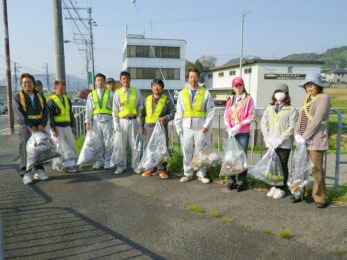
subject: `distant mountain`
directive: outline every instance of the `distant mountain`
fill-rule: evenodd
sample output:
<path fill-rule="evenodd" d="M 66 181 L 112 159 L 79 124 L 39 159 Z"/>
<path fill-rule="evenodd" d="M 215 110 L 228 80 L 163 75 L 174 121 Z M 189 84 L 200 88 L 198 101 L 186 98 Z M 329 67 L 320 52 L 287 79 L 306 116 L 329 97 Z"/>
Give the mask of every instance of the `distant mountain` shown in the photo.
<path fill-rule="evenodd" d="M 68 92 L 73 91 L 78 91 L 87 88 L 87 83 L 86 79 L 83 79 L 76 76 L 67 74 L 66 77 L 66 83 Z M 39 75 L 32 75 L 34 76 L 36 80 L 40 80 L 42 83 L 45 90 L 47 90 L 46 75 L 41 74 Z M 54 73 L 49 73 L 49 91 L 53 92 L 53 85 L 56 78 L 56 74 Z M 16 89 L 15 82 L 15 81 L 12 76 L 12 89 L 14 90 Z M 0 85 L 6 85 L 6 80 L 5 78 L 0 80 Z M 18 84 L 17 88 L 21 88 L 20 83 L 20 76 L 19 74 Z"/>
<path fill-rule="evenodd" d="M 239 64 L 240 62 L 240 58 L 235 58 L 228 61 L 228 62 L 223 65 L 224 66 L 226 66 L 234 64 Z M 251 57 L 245 58 L 244 56 L 243 60 L 244 62 L 247 61 L 257 59 L 262 59 L 259 57 L 254 56 L 256 57 Z"/>
<path fill-rule="evenodd" d="M 325 64 L 321 67 L 324 69 L 342 69 L 347 67 L 347 46 L 343 46 L 341 47 L 328 49 L 327 51 L 321 54 L 314 53 L 310 53 L 292 54 L 281 59 L 283 60 L 295 60 L 316 61 L 325 61 Z"/>

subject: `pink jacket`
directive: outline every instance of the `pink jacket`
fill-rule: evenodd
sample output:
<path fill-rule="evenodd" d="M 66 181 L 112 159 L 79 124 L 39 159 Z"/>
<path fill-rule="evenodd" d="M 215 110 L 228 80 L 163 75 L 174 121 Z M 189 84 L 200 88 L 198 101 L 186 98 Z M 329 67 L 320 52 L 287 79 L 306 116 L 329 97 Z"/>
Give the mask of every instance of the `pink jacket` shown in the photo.
<path fill-rule="evenodd" d="M 239 131 L 239 133 L 249 133 L 250 131 L 250 126 L 254 119 L 254 104 L 253 100 L 251 96 L 247 96 L 248 98 L 244 104 L 238 112 L 237 117 L 239 118 L 241 127 Z M 231 118 L 233 114 L 233 107 L 231 106 L 231 102 L 234 97 L 235 96 L 230 96 L 226 103 L 226 107 L 224 115 L 224 119 L 225 125 L 227 130 L 230 129 L 237 124 L 236 119 L 232 119 L 231 121 Z M 244 94 L 242 101 L 241 99 L 241 102 L 243 102 L 246 97 Z"/>

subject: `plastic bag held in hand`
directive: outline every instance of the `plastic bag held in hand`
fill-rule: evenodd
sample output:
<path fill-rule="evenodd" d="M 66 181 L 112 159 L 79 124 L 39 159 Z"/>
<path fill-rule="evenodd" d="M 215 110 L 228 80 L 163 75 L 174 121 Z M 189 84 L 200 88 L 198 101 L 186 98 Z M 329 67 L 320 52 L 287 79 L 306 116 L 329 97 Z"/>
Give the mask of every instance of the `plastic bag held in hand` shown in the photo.
<path fill-rule="evenodd" d="M 166 142 L 166 137 L 165 130 L 163 124 L 159 121 L 158 121 L 155 126 L 153 132 L 146 148 L 143 156 L 137 168 L 143 172 L 151 170 L 161 163 L 165 162 L 169 159 L 169 155 Z"/>
<path fill-rule="evenodd" d="M 279 158 L 273 147 L 272 148 L 268 150 L 265 154 L 248 173 L 253 176 L 257 179 L 264 181 L 273 186 L 279 186 L 284 185 L 283 180 L 284 182 L 284 176 L 282 166 Z"/>
<path fill-rule="evenodd" d="M 26 146 L 27 156 L 27 163 L 26 167 L 28 171 L 29 170 L 31 169 L 36 165 L 53 158 L 58 157 L 61 155 L 57 152 L 56 147 L 51 137 L 46 134 L 48 133 L 42 132 L 34 132 L 31 136 L 27 142 Z"/>
<path fill-rule="evenodd" d="M 52 138 L 54 142 L 56 145 L 58 153 L 61 155 L 59 158 L 54 158 L 52 161 L 52 169 L 64 170 L 65 169 L 76 166 L 77 160 L 77 158 L 76 151 L 71 149 L 69 145 L 66 143 L 65 139 L 58 135 L 58 137 L 54 138 L 55 137 Z"/>
<path fill-rule="evenodd" d="M 234 136 L 238 134 L 240 129 L 241 128 L 239 124 L 236 125 L 229 130 L 228 131 L 229 136 Z"/>
<path fill-rule="evenodd" d="M 299 144 L 306 144 L 306 140 L 300 135 L 295 135 L 295 141 Z"/>
<path fill-rule="evenodd" d="M 92 161 L 95 161 L 96 158 L 95 158 L 98 153 L 101 149 L 102 147 L 102 143 L 100 143 L 99 139 L 96 133 L 91 130 L 87 131 L 86 137 L 78 159 L 77 165 L 81 165 Z"/>
<path fill-rule="evenodd" d="M 303 193 L 304 187 L 308 184 L 309 176 L 309 172 L 314 165 L 310 158 L 307 150 L 307 146 L 304 144 L 300 144 L 295 151 L 294 158 L 294 163 L 291 171 L 288 178 L 287 185 L 294 197 L 299 198 Z"/>
<path fill-rule="evenodd" d="M 224 157 L 222 163 L 222 167 L 219 175 L 222 176 L 230 176 L 234 175 L 239 174 L 247 170 L 247 157 L 243 150 L 239 144 L 235 137 L 228 137 L 225 144 L 223 148 L 225 152 Z"/>

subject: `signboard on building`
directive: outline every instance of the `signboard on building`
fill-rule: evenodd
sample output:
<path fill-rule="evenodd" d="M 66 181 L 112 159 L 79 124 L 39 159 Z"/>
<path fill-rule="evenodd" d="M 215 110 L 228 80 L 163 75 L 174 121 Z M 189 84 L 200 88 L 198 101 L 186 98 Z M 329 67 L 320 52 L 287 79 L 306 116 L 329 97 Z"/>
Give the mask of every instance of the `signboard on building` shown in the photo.
<path fill-rule="evenodd" d="M 301 67 L 293 67 L 292 70 L 293 73 L 298 73 L 298 74 L 311 72 L 320 73 L 320 69 L 319 68 Z"/>
<path fill-rule="evenodd" d="M 261 67 L 262 72 L 267 73 L 288 73 L 288 67 L 284 67 L 268 66 L 265 66 Z"/>
<path fill-rule="evenodd" d="M 268 79 L 285 80 L 304 80 L 305 78 L 305 74 L 264 74 L 264 79 Z"/>

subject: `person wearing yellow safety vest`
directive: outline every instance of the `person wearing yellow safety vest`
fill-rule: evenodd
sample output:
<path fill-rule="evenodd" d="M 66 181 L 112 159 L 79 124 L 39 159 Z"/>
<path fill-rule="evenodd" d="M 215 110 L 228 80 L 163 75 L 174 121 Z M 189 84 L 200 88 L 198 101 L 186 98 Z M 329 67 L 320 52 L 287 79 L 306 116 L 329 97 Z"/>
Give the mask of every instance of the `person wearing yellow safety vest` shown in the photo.
<path fill-rule="evenodd" d="M 43 91 L 43 86 L 41 81 L 40 80 L 36 80 L 35 83 L 35 90 L 38 91 L 45 99 L 47 103 L 49 96 L 49 95 L 47 91 Z"/>
<path fill-rule="evenodd" d="M 99 73 L 95 76 L 95 84 L 97 88 L 90 93 L 87 98 L 86 105 L 86 112 L 85 116 L 86 130 L 88 131 L 92 131 L 98 135 L 100 144 L 104 143 L 105 151 L 101 151 L 95 158 L 96 163 L 93 166 L 94 169 L 99 169 L 103 167 L 106 169 L 111 169 L 112 165 L 110 164 L 113 148 L 112 135 L 113 137 L 112 118 L 112 112 L 113 92 L 105 88 L 105 84 L 106 78 L 103 74 Z M 104 152 L 104 158 L 102 157 Z"/>
<path fill-rule="evenodd" d="M 23 183 L 28 184 L 32 183 L 32 179 L 30 175 L 30 171 L 26 170 L 27 159 L 26 144 L 32 133 L 37 131 L 44 132 L 44 127 L 46 126 L 48 114 L 45 99 L 34 89 L 35 83 L 34 77 L 31 74 L 25 73 L 21 75 L 21 81 L 22 91 L 15 95 L 13 99 L 13 108 L 16 120 L 19 125 L 19 140 L 20 162 L 20 174 L 23 178 Z M 46 180 L 49 178 L 44 173 L 44 168 L 42 164 L 39 164 L 34 167 L 37 171 L 34 175 L 34 180 Z"/>
<path fill-rule="evenodd" d="M 74 136 L 75 130 L 75 126 L 74 115 L 72 111 L 72 105 L 70 99 L 65 95 L 66 91 L 66 85 L 64 80 L 56 80 L 54 83 L 54 88 L 55 94 L 50 96 L 49 100 L 47 101 L 47 105 L 49 112 L 50 123 L 51 131 L 51 136 L 54 142 L 66 148 L 63 152 L 63 158 L 70 161 L 74 160 L 76 164 L 77 160 L 77 155 L 76 153 Z M 74 165 L 65 169 L 66 172 L 76 172 L 78 168 Z"/>
<path fill-rule="evenodd" d="M 187 81 L 189 82 L 190 86 L 183 89 L 179 94 L 176 107 L 175 121 L 176 129 L 178 135 L 183 134 L 183 147 L 186 157 L 184 161 L 184 176 L 180 180 L 181 184 L 187 182 L 193 179 L 193 172 L 190 170 L 194 153 L 193 150 L 193 145 L 197 140 L 197 134 L 201 131 L 207 135 L 208 130 L 211 126 L 215 108 L 214 102 L 212 96 L 209 91 L 202 86 L 199 86 L 199 80 L 200 72 L 195 68 L 188 69 Z M 204 169 L 197 172 L 198 180 L 206 184 L 211 181 L 206 176 L 206 169 Z"/>
<path fill-rule="evenodd" d="M 240 77 L 235 77 L 232 82 L 232 91 L 230 96 L 227 101 L 225 110 L 224 119 L 226 130 L 229 136 L 234 136 L 244 151 L 247 156 L 249 138 L 250 126 L 254 119 L 254 103 L 252 98 L 247 92 L 245 88 L 243 79 Z M 229 182 L 228 189 L 238 189 L 239 192 L 247 189 L 247 170 L 237 176 L 237 182 L 235 175 L 229 177 Z"/>
<path fill-rule="evenodd" d="M 113 103 L 113 122 L 116 135 L 117 143 L 119 150 L 117 161 L 117 168 L 115 172 L 116 175 L 122 174 L 126 169 L 126 147 L 128 142 L 132 153 L 132 159 L 131 166 L 134 172 L 138 174 L 142 172 L 137 168 L 138 164 L 138 151 L 134 147 L 136 136 L 138 133 L 138 127 L 139 113 L 143 107 L 143 102 L 141 92 L 137 89 L 133 87 L 130 87 L 131 78 L 129 73 L 123 70 L 120 74 L 120 83 L 123 86 L 115 91 Z"/>
<path fill-rule="evenodd" d="M 272 97 L 272 102 L 266 108 L 261 119 L 261 130 L 264 138 L 265 144 L 267 148 L 274 148 L 281 162 L 284 176 L 284 185 L 277 188 L 274 185 L 267 194 L 268 197 L 272 197 L 276 199 L 279 199 L 284 197 L 286 193 L 289 193 L 287 185 L 288 175 L 288 162 L 291 150 L 293 144 L 294 128 L 297 118 L 297 110 L 290 104 L 291 100 L 289 94 L 289 89 L 287 84 L 278 84 L 274 87 L 274 91 Z"/>
<path fill-rule="evenodd" d="M 321 208 L 325 208 L 328 204 L 323 167 L 323 162 L 324 152 L 329 148 L 328 137 L 328 126 L 329 112 L 331 105 L 329 96 L 323 93 L 324 85 L 320 74 L 318 73 L 311 72 L 306 74 L 305 80 L 299 84 L 300 87 L 304 87 L 307 93 L 302 106 L 299 111 L 299 115 L 294 130 L 295 140 L 297 144 L 307 144 L 307 149 L 311 159 L 314 164 L 312 171 L 314 182 L 312 193 L 312 196 L 315 202 L 316 207 Z M 292 197 L 293 202 L 297 202 L 301 199 L 296 199 Z"/>
<path fill-rule="evenodd" d="M 149 95 L 146 100 L 145 104 L 140 116 L 140 125 L 139 123 L 140 134 L 146 134 L 146 147 L 151 137 L 155 126 L 155 124 L 159 121 L 162 123 L 165 129 L 166 137 L 166 143 L 168 146 L 168 130 L 167 128 L 169 121 L 173 120 L 175 115 L 176 110 L 175 106 L 168 96 L 163 93 L 164 86 L 164 82 L 160 79 L 154 79 L 151 84 L 153 95 Z M 166 162 L 159 164 L 158 166 L 159 174 L 162 179 L 167 179 L 168 177 L 166 166 Z M 151 176 L 151 170 L 146 172 L 142 173 L 142 177 Z"/>

